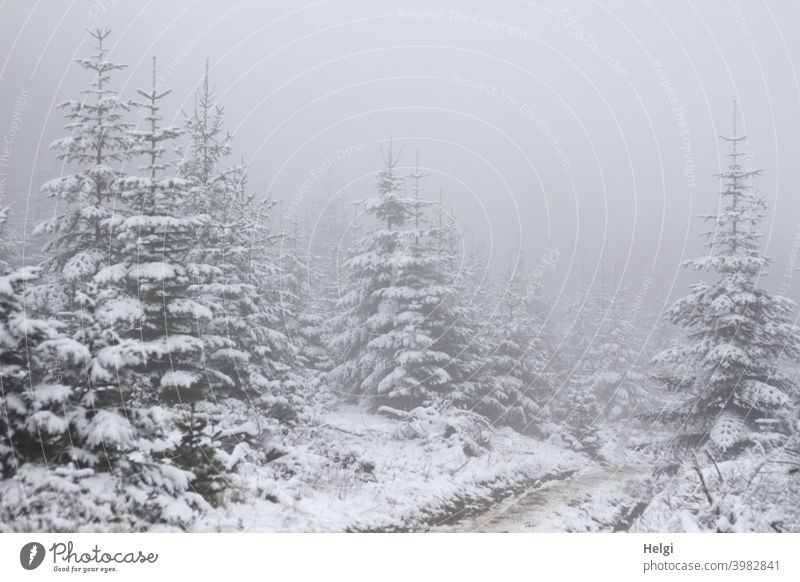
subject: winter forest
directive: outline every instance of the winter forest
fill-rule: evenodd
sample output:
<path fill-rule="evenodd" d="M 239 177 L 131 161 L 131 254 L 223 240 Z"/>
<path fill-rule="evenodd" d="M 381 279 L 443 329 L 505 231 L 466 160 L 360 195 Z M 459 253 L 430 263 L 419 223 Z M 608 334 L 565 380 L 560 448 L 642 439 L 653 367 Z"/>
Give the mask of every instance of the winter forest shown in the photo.
<path fill-rule="evenodd" d="M 0 196 L 0 532 L 295 531 L 777 532 L 800 532 L 800 311 L 789 290 L 768 279 L 784 270 L 767 252 L 788 253 L 768 242 L 777 211 L 759 187 L 768 174 L 784 171 L 748 141 L 760 128 L 748 122 L 733 90 L 710 102 L 719 129 L 690 136 L 720 154 L 693 169 L 705 185 L 694 193 L 681 257 L 673 272 L 626 276 L 623 252 L 557 279 L 572 250 L 507 224 L 495 226 L 508 243 L 497 247 L 470 225 L 469 208 L 435 170 L 441 152 L 400 125 L 380 124 L 380 139 L 342 138 L 357 145 L 330 155 L 343 173 L 354 150 L 368 167 L 357 182 L 329 171 L 296 199 L 256 178 L 284 160 L 253 156 L 240 142 L 264 130 L 232 118 L 216 55 L 204 47 L 184 60 L 192 85 L 176 97 L 159 54 L 142 49 L 134 85 L 116 54 L 128 41 L 122 28 L 92 24 L 63 33 L 86 41 L 63 75 L 81 89 L 52 105 L 61 133 L 48 134 L 33 188 Z M 591 23 L 560 18 L 568 35 Z M 544 211 L 522 211 L 521 223 L 536 223 Z M 31 174 L 31 167 L 5 166 L 3 171 Z"/>

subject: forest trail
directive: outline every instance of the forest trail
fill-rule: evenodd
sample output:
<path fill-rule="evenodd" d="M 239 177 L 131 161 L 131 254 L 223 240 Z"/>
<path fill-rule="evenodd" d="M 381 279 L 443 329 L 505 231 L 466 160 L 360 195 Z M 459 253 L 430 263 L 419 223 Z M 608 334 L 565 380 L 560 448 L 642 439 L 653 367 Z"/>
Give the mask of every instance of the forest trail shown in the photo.
<path fill-rule="evenodd" d="M 617 501 L 628 482 L 647 476 L 652 470 L 651 466 L 629 464 L 614 466 L 592 464 L 567 479 L 548 482 L 502 502 L 495 508 L 477 517 L 452 525 L 436 527 L 432 531 L 469 532 L 536 532 L 591 531 L 605 520 L 613 521 L 615 512 L 619 509 Z"/>

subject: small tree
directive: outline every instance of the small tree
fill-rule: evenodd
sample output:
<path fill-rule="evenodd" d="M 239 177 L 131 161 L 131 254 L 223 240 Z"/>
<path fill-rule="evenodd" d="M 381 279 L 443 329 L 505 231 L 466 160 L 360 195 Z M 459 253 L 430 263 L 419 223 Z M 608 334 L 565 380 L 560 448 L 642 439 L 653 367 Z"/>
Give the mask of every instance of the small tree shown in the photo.
<path fill-rule="evenodd" d="M 538 282 L 530 275 L 525 272 L 519 262 L 501 276 L 494 303 L 497 307 L 487 327 L 488 331 L 482 355 L 482 367 L 476 375 L 477 381 L 471 383 L 472 390 L 465 392 L 466 402 L 493 422 L 508 425 L 518 430 L 541 434 L 541 424 L 547 415 L 545 410 L 552 388 L 552 379 L 547 369 L 548 357 L 544 345 L 544 328 L 537 316 L 536 307 Z"/>
<path fill-rule="evenodd" d="M 301 232 L 300 221 L 294 217 L 291 227 L 291 232 L 284 235 L 279 243 L 278 272 L 277 285 L 278 291 L 278 302 L 281 307 L 281 317 L 285 331 L 296 351 L 299 365 L 309 370 L 329 370 L 332 364 L 327 345 L 328 327 L 324 314 L 328 304 L 328 298 L 315 295 L 311 289 L 311 278 L 314 274 L 310 271 L 313 258 L 310 254 L 310 249 L 303 250 L 305 238 Z M 319 265 L 314 260 L 314 266 Z"/>
<path fill-rule="evenodd" d="M 598 331 L 587 350 L 585 357 L 589 365 L 587 371 L 575 374 L 573 381 L 593 393 L 606 419 L 613 420 L 623 419 L 634 412 L 647 398 L 647 389 L 648 377 L 640 368 L 639 362 L 643 341 L 636 322 L 628 311 L 629 306 L 626 302 L 627 292 L 623 289 L 617 289 L 612 297 L 602 300 L 600 308 L 602 316 Z"/>

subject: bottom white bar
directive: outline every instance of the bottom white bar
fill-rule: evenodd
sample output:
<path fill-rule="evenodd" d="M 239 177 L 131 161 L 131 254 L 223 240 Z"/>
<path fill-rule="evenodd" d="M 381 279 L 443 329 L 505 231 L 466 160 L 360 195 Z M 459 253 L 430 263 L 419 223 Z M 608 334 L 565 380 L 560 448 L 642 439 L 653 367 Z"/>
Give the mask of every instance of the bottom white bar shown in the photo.
<path fill-rule="evenodd" d="M 676 535 L 636 534 L 0 534 L 0 580 L 63 580 L 96 579 L 122 581 L 163 580 L 213 580 L 223 582 L 258 580 L 344 580 L 348 582 L 398 580 L 409 582 L 478 580 L 496 582 L 523 580 L 766 580 L 800 580 L 800 534 L 690 534 Z"/>

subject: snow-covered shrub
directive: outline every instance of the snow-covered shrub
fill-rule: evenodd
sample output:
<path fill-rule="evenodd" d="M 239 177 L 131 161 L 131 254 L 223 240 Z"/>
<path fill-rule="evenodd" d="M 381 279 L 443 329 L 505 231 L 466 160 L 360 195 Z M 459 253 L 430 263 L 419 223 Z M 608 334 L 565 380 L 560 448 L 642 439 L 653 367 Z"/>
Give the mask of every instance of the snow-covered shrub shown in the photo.
<path fill-rule="evenodd" d="M 800 531 L 800 512 L 797 508 L 800 500 L 800 481 L 794 464 L 788 460 L 785 451 L 776 451 L 765 456 L 763 453 L 743 453 L 734 459 L 718 462 L 708 455 L 698 456 L 697 460 L 686 461 L 674 466 L 671 471 L 656 474 L 653 488 L 655 493 L 647 509 L 635 525 L 635 531 L 696 532 L 751 532 Z"/>
<path fill-rule="evenodd" d="M 489 434 L 492 430 L 491 423 L 482 415 L 471 411 L 435 406 L 418 407 L 409 411 L 396 410 L 389 407 L 380 407 L 377 412 L 398 420 L 394 436 L 399 439 L 420 439 L 446 442 L 448 447 L 462 451 L 467 458 L 480 456 L 492 448 Z"/>
<path fill-rule="evenodd" d="M 0 531 L 32 532 L 131 531 L 140 527 L 140 522 L 131 512 L 119 490 L 119 482 L 109 473 L 96 473 L 91 469 L 78 469 L 73 465 L 49 467 L 39 463 L 27 463 L 11 478 L 0 482 Z"/>

